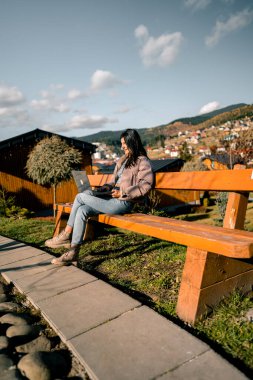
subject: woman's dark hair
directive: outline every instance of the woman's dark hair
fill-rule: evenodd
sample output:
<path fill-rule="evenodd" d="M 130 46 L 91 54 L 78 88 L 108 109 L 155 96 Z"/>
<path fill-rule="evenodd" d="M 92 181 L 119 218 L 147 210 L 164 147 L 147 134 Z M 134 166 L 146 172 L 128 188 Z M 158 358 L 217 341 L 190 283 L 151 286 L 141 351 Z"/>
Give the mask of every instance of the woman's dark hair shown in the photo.
<path fill-rule="evenodd" d="M 126 163 L 126 167 L 129 167 L 134 166 L 139 156 L 146 156 L 147 158 L 147 154 L 145 149 L 142 144 L 141 139 L 138 132 L 136 130 L 132 129 L 128 129 L 122 133 L 120 137 L 120 138 L 124 138 L 124 140 L 128 148 L 130 153 Z"/>

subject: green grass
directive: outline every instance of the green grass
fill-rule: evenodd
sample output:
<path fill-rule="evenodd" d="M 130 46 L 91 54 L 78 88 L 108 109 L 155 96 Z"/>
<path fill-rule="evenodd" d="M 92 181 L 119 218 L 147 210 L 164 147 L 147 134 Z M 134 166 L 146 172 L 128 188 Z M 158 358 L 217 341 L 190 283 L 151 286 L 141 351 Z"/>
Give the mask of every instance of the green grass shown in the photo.
<path fill-rule="evenodd" d="M 145 236 L 112 228 L 105 228 L 93 242 L 87 242 L 82 246 L 80 254 L 80 267 L 119 288 L 165 316 L 182 325 L 182 322 L 177 318 L 175 310 L 185 257 L 185 247 Z M 190 331 L 206 341 L 219 351 L 228 357 L 247 372 L 253 375 L 253 323 L 245 319 L 246 312 L 253 307 L 253 296 L 242 296 L 238 290 L 226 299 L 206 318 L 192 327 L 186 326 Z M 37 219 L 15 220 L 0 218 L 0 234 L 38 247 L 53 254 L 60 254 L 63 250 L 51 250 L 44 246 L 44 241 L 53 235 L 54 221 Z M 212 221 L 214 217 L 202 219 L 202 224 L 205 220 Z"/>

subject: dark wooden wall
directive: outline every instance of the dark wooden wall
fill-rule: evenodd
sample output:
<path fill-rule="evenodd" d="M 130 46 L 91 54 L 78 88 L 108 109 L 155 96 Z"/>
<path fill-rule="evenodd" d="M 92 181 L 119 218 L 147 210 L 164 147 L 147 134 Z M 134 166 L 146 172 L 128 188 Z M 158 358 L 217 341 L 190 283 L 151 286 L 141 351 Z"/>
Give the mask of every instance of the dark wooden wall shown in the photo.
<path fill-rule="evenodd" d="M 29 178 L 27 177 L 25 168 L 29 153 L 37 143 L 36 142 L 25 145 L 13 146 L 1 151 L 0 166 L 0 186 L 6 190 L 10 195 L 14 195 L 16 200 L 16 204 L 27 209 L 34 211 L 51 208 L 53 204 L 53 192 L 50 186 L 42 186 L 35 183 Z M 67 202 L 72 201 L 77 192 L 77 189 L 73 180 L 67 182 L 63 182 L 59 185 L 56 192 L 57 202 Z M 88 174 L 92 174 L 92 163 L 91 154 L 86 151 L 82 151 L 83 159 L 79 170 L 86 170 Z"/>

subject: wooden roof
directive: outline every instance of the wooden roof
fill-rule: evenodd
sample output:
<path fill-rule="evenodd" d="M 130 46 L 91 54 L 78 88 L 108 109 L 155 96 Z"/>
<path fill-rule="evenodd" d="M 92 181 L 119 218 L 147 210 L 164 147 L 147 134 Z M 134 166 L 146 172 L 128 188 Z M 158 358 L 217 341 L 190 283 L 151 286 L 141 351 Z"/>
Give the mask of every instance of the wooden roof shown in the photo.
<path fill-rule="evenodd" d="M 73 146 L 78 149 L 88 150 L 90 154 L 91 154 L 95 152 L 96 148 L 93 144 L 73 138 L 71 138 L 60 135 L 46 131 L 40 130 L 41 129 L 36 129 L 31 131 L 14 137 L 0 142 L 0 150 L 8 150 L 9 148 L 14 147 L 21 144 L 30 143 L 34 141 L 39 141 L 47 136 L 47 137 L 51 137 L 54 135 L 58 136 L 63 140 L 65 140 L 68 144 Z"/>

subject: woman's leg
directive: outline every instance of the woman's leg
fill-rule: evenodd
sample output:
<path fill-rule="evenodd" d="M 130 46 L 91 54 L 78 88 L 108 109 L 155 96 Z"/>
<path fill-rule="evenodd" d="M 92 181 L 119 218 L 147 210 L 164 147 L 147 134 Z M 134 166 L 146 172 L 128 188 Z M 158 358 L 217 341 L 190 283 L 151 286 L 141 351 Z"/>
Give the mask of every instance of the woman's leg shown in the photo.
<path fill-rule="evenodd" d="M 81 193 L 76 196 L 70 216 L 67 225 L 73 228 L 72 238 L 71 245 L 77 245 L 82 243 L 84 233 L 88 217 L 96 215 L 100 213 L 104 213 L 119 214 L 123 213 L 130 212 L 132 208 L 132 204 L 130 202 L 122 201 L 113 198 L 105 199 L 93 196 L 87 193 Z"/>
<path fill-rule="evenodd" d="M 76 214 L 78 210 L 83 204 L 83 203 L 80 198 L 79 200 L 78 194 L 75 198 L 71 211 L 68 221 L 67 225 L 65 228 L 59 235 L 45 241 L 45 245 L 48 247 L 53 248 L 53 249 L 63 247 L 70 248 L 71 244 L 70 240 L 75 220 Z M 87 193 L 92 193 L 91 191 L 87 190 Z"/>
<path fill-rule="evenodd" d="M 58 258 L 54 258 L 51 262 L 56 265 L 68 265 L 75 261 L 77 261 L 79 252 L 80 246 L 83 240 L 83 237 L 87 221 L 89 216 L 96 215 L 100 213 L 106 213 L 119 214 L 123 213 L 130 212 L 132 208 L 132 203 L 125 201 L 121 201 L 117 199 L 104 199 L 97 197 L 91 195 L 86 193 L 81 193 L 76 196 L 73 206 L 68 222 L 68 228 L 73 229 L 71 245 L 71 249 Z"/>

